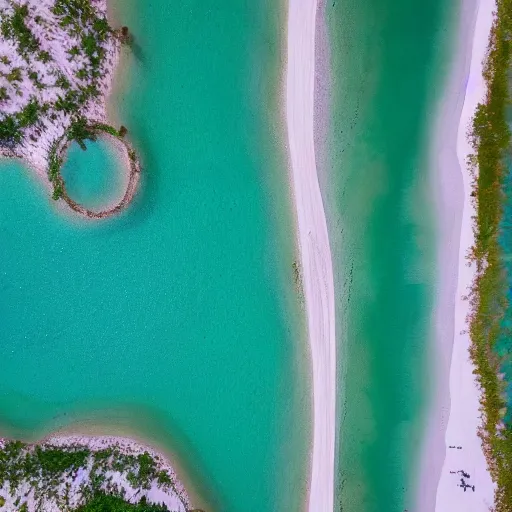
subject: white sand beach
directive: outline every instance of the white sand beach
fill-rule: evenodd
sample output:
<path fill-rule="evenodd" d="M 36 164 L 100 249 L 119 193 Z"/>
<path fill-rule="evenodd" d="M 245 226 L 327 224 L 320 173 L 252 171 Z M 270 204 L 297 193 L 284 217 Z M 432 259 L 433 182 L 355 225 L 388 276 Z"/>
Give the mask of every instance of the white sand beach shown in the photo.
<path fill-rule="evenodd" d="M 325 214 L 317 175 L 314 140 L 315 33 L 317 9 L 317 0 L 289 0 L 288 18 L 286 88 L 286 114 L 293 195 L 297 211 L 298 237 L 307 320 L 312 362 L 314 416 L 313 421 L 312 472 L 311 474 L 308 511 L 313 512 L 329 512 L 333 511 L 334 495 L 335 398 L 335 354 L 334 291 L 332 263 Z"/>
<path fill-rule="evenodd" d="M 434 188 L 440 240 L 437 300 L 435 315 L 435 356 L 433 364 L 436 370 L 434 390 L 417 487 L 416 508 L 419 512 L 487 512 L 494 503 L 494 485 L 490 477 L 477 430 L 481 423 L 479 404 L 480 391 L 476 382 L 469 354 L 470 341 L 467 322 L 469 303 L 465 299 L 474 278 L 474 266 L 468 266 L 467 255 L 473 244 L 473 220 L 475 210 L 470 198 L 472 181 L 466 161 L 472 151 L 467 135 L 477 104 L 485 100 L 486 88 L 482 73 L 495 5 L 494 0 L 462 0 L 457 29 L 458 37 L 450 75 L 440 107 L 434 135 L 432 165 L 435 183 Z M 464 490 L 463 483 L 469 486 Z"/>

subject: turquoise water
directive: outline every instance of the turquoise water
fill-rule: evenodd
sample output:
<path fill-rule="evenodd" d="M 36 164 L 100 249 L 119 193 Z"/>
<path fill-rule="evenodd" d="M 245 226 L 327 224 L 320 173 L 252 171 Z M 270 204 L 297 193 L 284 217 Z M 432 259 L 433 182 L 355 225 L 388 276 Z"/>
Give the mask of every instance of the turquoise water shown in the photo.
<path fill-rule="evenodd" d="M 431 341 L 430 323 L 432 312 L 435 271 L 434 205 L 430 197 L 430 175 L 427 161 L 428 131 L 441 87 L 443 54 L 451 27 L 447 1 L 439 0 L 412 2 L 404 0 L 347 0 L 326 3 L 328 30 L 331 41 L 332 83 L 329 146 L 330 163 L 324 188 L 330 219 L 329 228 L 334 251 L 339 352 L 339 440 L 337 510 L 345 512 L 401 512 L 412 507 L 417 465 L 423 434 L 422 429 L 429 379 L 426 363 Z"/>
<path fill-rule="evenodd" d="M 119 99 L 119 121 L 126 126 L 143 162 L 143 186 L 131 208 L 120 217 L 100 223 L 73 218 L 56 208 L 42 186 L 17 164 L 2 164 L 0 175 L 0 316 L 2 323 L 2 367 L 0 375 L 0 411 L 3 430 L 11 435 L 32 438 L 80 420 L 126 426 L 174 453 L 212 512 L 299 510 L 305 493 L 309 406 L 306 378 L 303 371 L 305 343 L 299 329 L 303 323 L 293 288 L 293 235 L 284 156 L 281 152 L 276 112 L 282 15 L 273 2 L 222 2 L 210 7 L 199 1 L 119 0 L 120 22 L 129 26 L 136 39 L 125 91 Z"/>
<path fill-rule="evenodd" d="M 104 208 L 123 195 L 124 189 L 123 176 L 127 171 L 122 168 L 123 163 L 107 139 L 99 138 L 96 142 L 86 141 L 87 150 L 83 151 L 76 142 L 68 148 L 66 159 L 61 171 L 66 184 L 66 189 L 71 198 L 85 207 L 96 209 Z"/>
<path fill-rule="evenodd" d="M 500 335 L 497 342 L 496 351 L 501 359 L 501 370 L 505 384 L 505 397 L 508 407 L 505 417 L 505 422 L 510 425 L 512 422 L 512 356 L 512 308 L 509 306 L 512 302 L 512 254 L 512 236 L 511 232 L 512 222 L 512 159 L 508 156 L 505 163 L 507 171 L 502 186 L 505 199 L 503 206 L 502 219 L 501 221 L 499 241 L 503 255 L 503 261 L 502 261 L 507 289 L 507 299 L 508 303 L 503 316 Z M 509 126 L 512 126 L 512 112 L 509 108 L 508 117 Z"/>

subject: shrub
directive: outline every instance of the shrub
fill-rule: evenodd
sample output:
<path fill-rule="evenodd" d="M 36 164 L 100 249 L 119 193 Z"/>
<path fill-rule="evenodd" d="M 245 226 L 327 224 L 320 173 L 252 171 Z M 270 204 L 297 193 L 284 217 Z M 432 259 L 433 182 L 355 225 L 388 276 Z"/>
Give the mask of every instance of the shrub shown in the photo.
<path fill-rule="evenodd" d="M 0 145 L 12 145 L 12 143 L 18 143 L 21 141 L 22 135 L 17 122 L 14 116 L 10 115 L 4 118 L 0 123 Z"/>

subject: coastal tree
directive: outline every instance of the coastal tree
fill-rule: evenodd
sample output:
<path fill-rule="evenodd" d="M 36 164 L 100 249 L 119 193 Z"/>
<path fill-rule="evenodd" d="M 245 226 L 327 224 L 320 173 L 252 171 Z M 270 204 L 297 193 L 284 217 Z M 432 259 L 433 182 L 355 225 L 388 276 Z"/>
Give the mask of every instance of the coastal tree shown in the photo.
<path fill-rule="evenodd" d="M 6 87 L 0 87 L 0 102 L 5 101 L 6 101 L 10 98 L 9 97 Z"/>
<path fill-rule="evenodd" d="M 16 120 L 14 116 L 10 115 L 0 121 L 0 146 L 7 146 L 9 147 L 15 144 L 20 142 L 22 135 L 20 129 Z"/>
<path fill-rule="evenodd" d="M 504 212 L 503 202 L 506 197 L 504 185 L 508 171 L 506 161 L 512 142 L 507 116 L 510 105 L 510 68 L 512 64 L 512 0 L 497 0 L 497 11 L 492 28 L 484 74 L 487 90 L 485 102 L 479 105 L 475 113 L 470 138 L 475 154 L 468 162 L 473 169 L 473 196 L 477 214 L 474 228 L 475 242 L 469 257 L 476 267 L 476 275 L 470 295 L 470 327 L 471 343 L 470 354 L 475 367 L 475 372 L 481 391 L 482 424 L 479 431 L 490 474 L 497 485 L 493 511 L 498 512 L 512 512 L 512 426 L 506 423 L 507 404 L 504 395 L 504 386 L 499 377 L 503 361 L 496 351 L 498 342 L 504 334 L 503 321 L 509 307 L 508 299 L 509 279 L 503 264 L 503 249 L 500 243 L 500 230 Z"/>
<path fill-rule="evenodd" d="M 97 135 L 93 129 L 89 128 L 86 117 L 80 116 L 73 121 L 67 135 L 68 140 L 73 140 L 78 143 L 82 150 L 86 150 L 85 140 L 89 140 L 94 141 L 97 139 Z"/>
<path fill-rule="evenodd" d="M 17 123 L 20 128 L 24 128 L 30 126 L 34 124 L 38 121 L 40 109 L 39 105 L 36 99 L 32 99 L 21 111 L 16 114 Z"/>

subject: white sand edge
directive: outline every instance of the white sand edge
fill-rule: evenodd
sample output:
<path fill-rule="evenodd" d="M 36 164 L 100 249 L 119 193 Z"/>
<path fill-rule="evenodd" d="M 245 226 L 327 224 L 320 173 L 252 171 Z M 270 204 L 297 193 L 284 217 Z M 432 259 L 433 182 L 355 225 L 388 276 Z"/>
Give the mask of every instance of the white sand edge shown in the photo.
<path fill-rule="evenodd" d="M 317 0 L 289 0 L 288 15 L 286 86 L 286 113 L 293 193 L 297 212 L 298 235 L 309 339 L 311 350 L 313 382 L 313 432 L 312 465 L 309 495 L 309 512 L 332 512 L 334 504 L 335 392 L 335 338 L 333 270 L 325 214 L 317 176 L 314 141 L 315 30 L 316 26 Z"/>
<path fill-rule="evenodd" d="M 450 411 L 445 436 L 445 457 L 437 490 L 435 512 L 487 512 L 493 505 L 495 487 L 488 472 L 480 438 L 477 434 L 477 430 L 481 423 L 479 402 L 480 390 L 473 374 L 473 365 L 469 356 L 470 339 L 468 331 L 467 318 L 470 310 L 468 301 L 463 299 L 470 288 L 475 275 L 475 265 L 468 266 L 467 255 L 474 242 L 473 231 L 473 217 L 476 213 L 470 197 L 472 181 L 467 164 L 467 156 L 473 152 L 467 137 L 469 127 L 477 105 L 485 100 L 486 88 L 482 73 L 495 6 L 495 0 L 478 0 L 476 22 L 473 36 L 470 69 L 465 89 L 460 92 L 464 95 L 464 103 L 457 133 L 457 156 L 462 175 L 464 190 L 464 200 L 458 262 L 458 278 L 456 291 L 453 348 L 451 360 L 449 385 L 450 395 Z M 465 492 L 460 486 L 463 475 L 455 472 L 463 470 L 471 477 L 465 479 L 466 484 L 475 485 L 475 492 L 468 488 Z M 447 168 L 445 172 L 458 172 Z"/>

